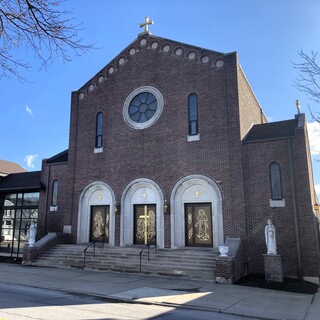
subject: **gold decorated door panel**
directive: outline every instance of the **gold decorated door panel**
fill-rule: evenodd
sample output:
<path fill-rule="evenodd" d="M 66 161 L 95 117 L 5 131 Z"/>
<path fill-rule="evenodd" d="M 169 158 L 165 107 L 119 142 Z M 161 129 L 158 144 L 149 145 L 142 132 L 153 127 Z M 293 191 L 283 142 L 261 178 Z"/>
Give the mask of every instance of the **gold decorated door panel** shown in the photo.
<path fill-rule="evenodd" d="M 134 244 L 147 244 L 150 240 L 152 245 L 156 243 L 156 204 L 149 204 L 147 205 L 134 205 Z"/>
<path fill-rule="evenodd" d="M 109 233 L 110 211 L 110 207 L 108 206 L 91 206 L 91 222 L 90 241 L 103 241 L 107 243 L 109 242 Z"/>
<path fill-rule="evenodd" d="M 192 204 L 185 204 L 185 210 L 186 246 L 198 247 L 207 246 L 212 246 L 212 222 L 211 203 L 194 203 Z"/>

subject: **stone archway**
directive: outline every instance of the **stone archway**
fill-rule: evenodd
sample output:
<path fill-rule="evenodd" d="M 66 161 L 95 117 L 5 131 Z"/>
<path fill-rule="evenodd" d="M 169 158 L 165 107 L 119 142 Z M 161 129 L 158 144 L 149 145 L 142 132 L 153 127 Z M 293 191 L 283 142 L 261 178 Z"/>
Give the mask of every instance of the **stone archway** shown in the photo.
<path fill-rule="evenodd" d="M 111 187 L 107 184 L 101 181 L 97 181 L 92 183 L 85 187 L 80 196 L 79 204 L 78 217 L 77 243 L 85 243 L 89 242 L 90 234 L 90 220 L 91 206 L 109 206 L 110 208 L 109 240 L 109 245 L 114 245 L 115 241 L 115 219 L 114 214 L 115 198 L 114 193 Z"/>
<path fill-rule="evenodd" d="M 120 246 L 131 245 L 134 243 L 134 215 L 133 211 L 134 205 L 143 204 L 156 204 L 156 242 L 158 247 L 163 248 L 164 246 L 164 218 L 163 214 L 164 210 L 164 199 L 163 194 L 159 186 L 153 181 L 149 179 L 141 178 L 142 179 L 137 179 L 128 184 L 123 193 L 121 200 L 121 215 L 120 238 Z"/>
<path fill-rule="evenodd" d="M 224 243 L 223 221 L 222 206 L 222 195 L 219 186 L 211 179 L 205 176 L 199 175 L 191 175 L 181 179 L 175 186 L 172 192 L 170 201 L 171 213 L 171 247 L 174 248 L 185 247 L 185 204 L 190 203 L 210 203 L 212 210 L 212 225 L 213 247 L 217 247 Z"/>

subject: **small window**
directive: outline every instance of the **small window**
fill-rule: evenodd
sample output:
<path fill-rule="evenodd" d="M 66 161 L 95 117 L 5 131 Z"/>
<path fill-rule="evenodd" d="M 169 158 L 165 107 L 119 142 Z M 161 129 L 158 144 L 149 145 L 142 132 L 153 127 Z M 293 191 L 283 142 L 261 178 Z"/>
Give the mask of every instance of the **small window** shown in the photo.
<path fill-rule="evenodd" d="M 196 94 L 190 94 L 188 100 L 188 110 L 189 130 L 189 135 L 197 135 L 198 133 L 198 99 Z"/>
<path fill-rule="evenodd" d="M 102 144 L 103 126 L 103 113 L 101 112 L 99 112 L 96 117 L 96 138 L 95 147 L 98 148 L 102 148 Z"/>
<path fill-rule="evenodd" d="M 54 180 L 52 184 L 52 191 L 51 206 L 57 206 L 58 202 L 58 180 Z"/>
<path fill-rule="evenodd" d="M 271 199 L 274 200 L 280 200 L 284 197 L 282 197 L 281 178 L 280 165 L 277 163 L 271 163 L 269 169 L 270 173 L 271 193 Z"/>

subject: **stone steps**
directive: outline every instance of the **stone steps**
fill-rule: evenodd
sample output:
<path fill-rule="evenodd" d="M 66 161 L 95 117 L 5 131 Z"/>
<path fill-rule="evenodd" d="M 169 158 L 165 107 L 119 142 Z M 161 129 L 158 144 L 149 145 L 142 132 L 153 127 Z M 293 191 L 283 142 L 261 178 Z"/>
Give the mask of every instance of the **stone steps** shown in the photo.
<path fill-rule="evenodd" d="M 150 247 L 149 256 L 149 262 L 148 259 L 147 249 L 143 252 L 141 262 L 141 272 L 145 274 L 162 275 L 214 281 L 215 261 L 214 259 L 218 254 L 214 249 L 157 249 L 155 253 L 154 247 Z M 95 249 L 95 256 L 92 247 L 88 248 L 86 255 L 85 268 L 106 271 L 129 272 L 140 273 L 140 258 L 139 254 L 142 248 L 133 246 L 127 247 L 113 247 L 105 246 L 101 248 L 100 243 Z M 47 266 L 61 268 L 84 268 L 84 256 L 83 252 L 87 245 L 63 245 L 59 244 L 44 254 L 32 264 L 39 266 Z"/>

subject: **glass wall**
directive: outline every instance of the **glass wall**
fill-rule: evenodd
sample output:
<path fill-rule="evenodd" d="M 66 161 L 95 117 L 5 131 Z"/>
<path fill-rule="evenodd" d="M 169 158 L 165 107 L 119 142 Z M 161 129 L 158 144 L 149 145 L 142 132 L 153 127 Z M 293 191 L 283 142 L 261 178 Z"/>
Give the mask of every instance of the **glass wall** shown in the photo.
<path fill-rule="evenodd" d="M 0 255 L 8 255 L 12 257 L 19 257 L 23 252 L 23 248 L 28 240 L 28 231 L 32 222 L 37 223 L 38 214 L 39 192 L 35 192 L 33 193 L 26 193 L 6 194 L 4 198 L 4 205 L 1 210 L 2 218 L 2 222 L 0 244 Z"/>

